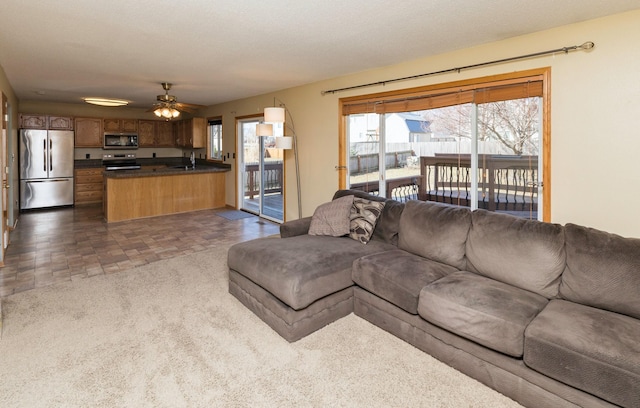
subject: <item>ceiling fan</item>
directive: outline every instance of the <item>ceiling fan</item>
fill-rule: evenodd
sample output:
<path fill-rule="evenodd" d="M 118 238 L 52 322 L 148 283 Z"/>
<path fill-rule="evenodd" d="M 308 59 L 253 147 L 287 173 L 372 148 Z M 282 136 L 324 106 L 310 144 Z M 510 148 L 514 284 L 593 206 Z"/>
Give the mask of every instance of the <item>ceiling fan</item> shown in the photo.
<path fill-rule="evenodd" d="M 160 83 L 165 91 L 165 95 L 157 95 L 157 101 L 149 111 L 153 111 L 156 116 L 170 120 L 179 116 L 181 111 L 192 112 L 205 106 L 201 105 L 184 103 L 179 103 L 174 95 L 169 95 L 168 93 L 172 86 L 172 83 Z"/>

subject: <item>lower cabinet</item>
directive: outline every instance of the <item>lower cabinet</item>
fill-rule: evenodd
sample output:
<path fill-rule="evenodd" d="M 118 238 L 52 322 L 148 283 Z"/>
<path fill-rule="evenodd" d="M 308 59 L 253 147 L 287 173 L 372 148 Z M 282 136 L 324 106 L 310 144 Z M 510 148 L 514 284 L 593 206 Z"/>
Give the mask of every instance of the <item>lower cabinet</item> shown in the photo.
<path fill-rule="evenodd" d="M 104 188 L 103 173 L 104 169 L 101 167 L 99 168 L 95 168 L 75 169 L 74 174 L 74 201 L 75 205 L 94 204 L 103 203 Z"/>

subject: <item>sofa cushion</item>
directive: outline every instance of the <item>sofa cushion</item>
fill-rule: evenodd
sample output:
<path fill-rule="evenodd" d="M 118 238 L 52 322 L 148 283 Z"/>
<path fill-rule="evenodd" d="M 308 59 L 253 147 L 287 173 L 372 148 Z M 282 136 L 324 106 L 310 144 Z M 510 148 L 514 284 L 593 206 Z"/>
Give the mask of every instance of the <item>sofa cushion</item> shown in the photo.
<path fill-rule="evenodd" d="M 602 231 L 568 223 L 565 227 L 567 260 L 560 287 L 560 294 L 562 298 L 586 305 L 601 308 L 635 317 L 640 319 L 640 239 L 626 238 Z"/>
<path fill-rule="evenodd" d="M 397 246 L 398 242 L 399 224 L 400 218 L 406 204 L 393 200 L 387 200 L 384 207 L 373 234 L 372 239 L 382 241 Z"/>
<path fill-rule="evenodd" d="M 287 221 L 281 224 L 280 225 L 280 236 L 283 238 L 291 237 L 299 235 L 304 235 L 308 234 L 309 229 L 312 217 L 308 216 L 303 218 Z"/>
<path fill-rule="evenodd" d="M 395 245 L 397 245 L 398 239 L 399 223 L 400 217 L 404 208 L 404 204 L 393 200 L 375 196 L 356 190 L 337 190 L 333 198 L 334 199 L 347 195 L 354 195 L 354 197 L 358 197 L 374 201 L 385 202 L 382 214 L 378 220 L 372 236 L 372 240 L 378 240 Z"/>
<path fill-rule="evenodd" d="M 349 234 L 350 224 L 350 214 L 354 196 L 345 196 L 321 205 L 316 208 L 312 217 L 308 233 L 311 235 L 326 235 L 335 237 L 342 236 Z"/>
<path fill-rule="evenodd" d="M 547 306 L 531 323 L 525 331 L 525 344 L 524 361 L 528 366 L 545 375 L 621 406 L 636 407 L 640 406 L 640 344 L 640 321 L 627 316 L 562 300 L 552 300 Z"/>
<path fill-rule="evenodd" d="M 290 238 L 261 238 L 233 245 L 228 251 L 228 266 L 268 291 L 293 309 L 299 310 L 323 297 L 353 285 L 351 277 L 351 267 L 354 260 L 362 256 L 395 248 L 394 246 L 377 241 L 373 241 L 365 245 L 347 237 L 337 237 L 302 235 Z"/>
<path fill-rule="evenodd" d="M 565 266 L 566 257 L 564 247 L 564 231 L 562 225 L 541 222 L 483 210 L 475 210 L 471 217 L 472 222 L 466 245 L 467 269 L 499 281 L 551 298 L 557 295 L 561 275 Z"/>
<path fill-rule="evenodd" d="M 505 354 L 517 357 L 523 356 L 524 331 L 531 320 L 544 308 L 548 301 L 545 297 L 519 288 L 466 271 L 459 271 L 448 275 L 424 287 L 420 294 L 418 309 L 419 315 L 426 320 L 458 335 Z"/>
<path fill-rule="evenodd" d="M 362 257 L 354 261 L 352 277 L 354 282 L 363 288 L 412 314 L 417 314 L 418 300 L 422 287 L 444 276 L 458 270 L 450 266 L 426 259 L 402 250 L 396 249 Z"/>
<path fill-rule="evenodd" d="M 435 261 L 447 264 L 459 269 L 465 269 L 466 265 L 465 254 L 465 244 L 471 221 L 471 211 L 465 207 L 450 206 L 431 202 L 413 201 L 408 201 L 405 206 L 400 219 L 400 224 L 398 246 L 399 248 Z"/>
<path fill-rule="evenodd" d="M 364 199 L 365 198 L 354 197 L 350 213 L 350 230 L 349 237 L 365 244 L 371 239 L 374 230 L 378 219 L 380 216 L 385 205 L 385 203 L 381 202 Z"/>

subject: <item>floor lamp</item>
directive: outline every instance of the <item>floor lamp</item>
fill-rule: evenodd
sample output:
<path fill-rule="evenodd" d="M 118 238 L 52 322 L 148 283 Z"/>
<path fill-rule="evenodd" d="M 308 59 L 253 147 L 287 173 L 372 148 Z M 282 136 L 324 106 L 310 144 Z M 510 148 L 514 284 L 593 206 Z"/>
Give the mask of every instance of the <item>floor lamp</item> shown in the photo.
<path fill-rule="evenodd" d="M 276 107 L 268 107 L 264 109 L 264 121 L 269 123 L 261 123 L 257 125 L 256 134 L 259 136 L 273 136 L 273 127 L 270 123 L 283 123 L 285 128 L 290 132 L 292 136 L 275 137 L 276 148 L 287 150 L 293 149 L 294 153 L 294 157 L 297 189 L 298 218 L 302 218 L 301 192 L 300 183 L 300 179 L 297 136 L 292 116 L 285 104 L 280 101 L 280 106 Z M 289 121 L 285 120 L 288 114 Z M 274 103 L 275 106 L 275 98 Z"/>

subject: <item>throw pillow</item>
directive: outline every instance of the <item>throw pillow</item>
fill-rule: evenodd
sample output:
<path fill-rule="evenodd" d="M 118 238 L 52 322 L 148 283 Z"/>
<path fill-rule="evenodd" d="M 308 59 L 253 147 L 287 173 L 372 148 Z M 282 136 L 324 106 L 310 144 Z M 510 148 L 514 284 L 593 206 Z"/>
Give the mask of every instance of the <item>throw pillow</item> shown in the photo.
<path fill-rule="evenodd" d="M 373 201 L 357 197 L 354 197 L 350 215 L 350 231 L 349 236 L 354 239 L 364 244 L 368 243 L 371 238 L 377 222 L 385 205 L 384 202 Z"/>
<path fill-rule="evenodd" d="M 343 236 L 350 234 L 350 213 L 354 197 L 353 195 L 342 197 L 321 205 L 316 208 L 312 217 L 308 234 L 313 235 Z"/>

